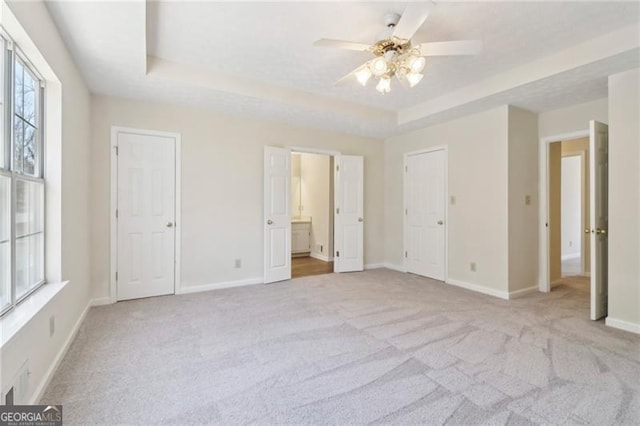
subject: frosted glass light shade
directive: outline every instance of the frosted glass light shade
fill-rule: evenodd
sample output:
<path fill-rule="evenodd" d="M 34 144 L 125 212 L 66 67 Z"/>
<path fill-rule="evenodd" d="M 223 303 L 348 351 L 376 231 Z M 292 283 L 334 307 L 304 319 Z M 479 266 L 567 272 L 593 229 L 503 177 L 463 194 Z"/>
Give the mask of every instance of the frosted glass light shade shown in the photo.
<path fill-rule="evenodd" d="M 423 57 L 411 57 L 409 60 L 409 67 L 413 73 L 420 73 L 424 68 L 426 64 L 426 59 Z"/>
<path fill-rule="evenodd" d="M 410 87 L 413 87 L 421 81 L 423 77 L 423 75 L 424 74 L 411 72 L 406 75 L 406 78 L 410 85 Z"/>
<path fill-rule="evenodd" d="M 388 67 L 387 63 L 383 57 L 377 57 L 370 62 L 369 66 L 370 70 L 374 76 L 379 77 L 387 73 L 388 69 Z"/>
<path fill-rule="evenodd" d="M 355 75 L 357 80 L 361 85 L 365 86 L 372 74 L 368 67 L 364 66 L 355 72 Z"/>
<path fill-rule="evenodd" d="M 385 94 L 390 92 L 390 79 L 388 78 L 380 78 L 380 79 L 376 87 L 376 88 L 380 93 Z"/>

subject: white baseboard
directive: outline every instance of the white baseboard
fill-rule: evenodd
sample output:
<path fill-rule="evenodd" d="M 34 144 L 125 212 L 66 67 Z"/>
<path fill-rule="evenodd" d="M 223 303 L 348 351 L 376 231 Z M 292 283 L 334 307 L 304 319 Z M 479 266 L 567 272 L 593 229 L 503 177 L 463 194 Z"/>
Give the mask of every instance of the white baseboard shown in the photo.
<path fill-rule="evenodd" d="M 75 338 L 89 310 L 92 305 L 92 301 L 89 302 L 76 322 L 71 332 L 49 368 L 41 382 L 37 387 L 29 404 L 32 405 L 39 403 L 53 376 L 67 352 L 71 344 Z"/>
<path fill-rule="evenodd" d="M 509 299 L 513 299 L 525 296 L 526 295 L 533 293 L 540 291 L 539 290 L 538 286 L 532 286 L 527 288 L 526 288 L 510 292 L 509 291 L 508 297 Z"/>
<path fill-rule="evenodd" d="M 398 265 L 390 263 L 385 262 L 384 264 L 383 262 L 383 267 L 389 269 L 396 271 L 405 273 L 406 271 L 404 265 Z"/>
<path fill-rule="evenodd" d="M 208 291 L 220 289 L 237 287 L 260 284 L 264 282 L 262 277 L 256 277 L 242 280 L 223 282 L 187 287 L 183 287 L 176 289 L 176 295 L 183 294 L 188 294 Z"/>
<path fill-rule="evenodd" d="M 561 258 L 562 261 L 569 260 L 573 259 L 580 258 L 581 253 L 574 253 L 570 254 L 562 255 Z"/>
<path fill-rule="evenodd" d="M 316 259 L 327 262 L 333 261 L 333 258 L 331 257 L 326 256 L 322 254 L 318 253 L 311 252 L 309 256 Z"/>
<path fill-rule="evenodd" d="M 622 320 L 616 319 L 608 316 L 605 320 L 605 324 L 608 326 L 626 331 L 637 334 L 640 334 L 640 324 L 638 324 Z"/>
<path fill-rule="evenodd" d="M 469 283 L 461 281 L 454 279 L 448 278 L 447 283 L 463 288 L 485 294 L 507 300 L 509 299 L 509 294 L 510 293 L 489 288 L 481 285 Z"/>
<path fill-rule="evenodd" d="M 97 298 L 90 300 L 90 305 L 91 307 L 96 306 L 100 306 L 112 304 L 116 302 L 114 299 L 113 301 L 111 297 L 103 297 L 101 298 Z"/>
<path fill-rule="evenodd" d="M 365 270 L 376 269 L 383 268 L 385 267 L 384 263 L 376 263 L 372 264 L 365 264 L 364 267 Z"/>

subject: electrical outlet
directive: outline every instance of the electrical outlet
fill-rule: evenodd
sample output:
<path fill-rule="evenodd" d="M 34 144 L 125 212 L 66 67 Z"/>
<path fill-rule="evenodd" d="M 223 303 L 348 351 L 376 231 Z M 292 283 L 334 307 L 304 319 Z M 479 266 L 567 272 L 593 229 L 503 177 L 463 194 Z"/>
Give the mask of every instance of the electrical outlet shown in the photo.
<path fill-rule="evenodd" d="M 525 205 L 530 205 L 531 203 L 531 197 L 530 195 L 526 195 L 525 198 Z"/>
<path fill-rule="evenodd" d="M 476 272 L 476 264 L 475 262 L 471 262 L 470 265 L 470 269 L 472 272 Z"/>
<path fill-rule="evenodd" d="M 241 259 L 235 259 L 235 268 L 241 268 L 242 264 L 242 263 Z"/>
<path fill-rule="evenodd" d="M 456 203 L 456 196 L 452 195 L 451 197 L 450 195 L 450 203 L 451 205 L 455 205 Z"/>
<path fill-rule="evenodd" d="M 49 320 L 49 332 L 51 338 L 55 333 L 55 317 L 52 315 Z"/>

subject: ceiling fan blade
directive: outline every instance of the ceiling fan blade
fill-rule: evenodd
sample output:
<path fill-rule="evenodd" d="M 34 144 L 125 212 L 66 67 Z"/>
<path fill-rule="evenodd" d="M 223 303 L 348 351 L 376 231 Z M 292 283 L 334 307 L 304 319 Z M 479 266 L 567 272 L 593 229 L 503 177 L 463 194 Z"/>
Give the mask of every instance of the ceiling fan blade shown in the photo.
<path fill-rule="evenodd" d="M 351 82 L 356 82 L 355 74 L 354 73 L 359 70 L 362 65 L 344 76 L 338 80 L 337 79 L 335 83 L 332 84 L 335 86 L 343 86 L 348 83 Z"/>
<path fill-rule="evenodd" d="M 400 19 L 393 31 L 393 36 L 398 38 L 407 40 L 411 39 L 416 32 L 424 22 L 435 5 L 436 4 L 431 1 L 426 2 L 410 3 L 402 14 Z"/>
<path fill-rule="evenodd" d="M 317 47 L 324 47 L 344 49 L 350 50 L 361 51 L 368 51 L 371 45 L 367 44 L 347 41 L 330 39 L 321 39 L 314 42 L 313 45 Z"/>
<path fill-rule="evenodd" d="M 442 56 L 465 55 L 474 55 L 479 53 L 483 50 L 483 45 L 482 41 L 476 40 L 462 40 L 460 41 L 432 42 L 423 43 L 419 45 L 422 56 Z"/>

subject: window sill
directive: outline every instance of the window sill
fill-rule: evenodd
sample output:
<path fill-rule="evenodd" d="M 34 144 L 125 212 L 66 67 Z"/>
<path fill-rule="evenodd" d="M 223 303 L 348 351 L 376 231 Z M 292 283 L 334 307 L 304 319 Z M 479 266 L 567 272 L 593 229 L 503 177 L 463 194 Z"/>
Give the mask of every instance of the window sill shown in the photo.
<path fill-rule="evenodd" d="M 34 317 L 67 285 L 69 281 L 57 283 L 46 283 L 12 310 L 5 314 L 0 320 L 0 348 L 2 348 Z"/>

